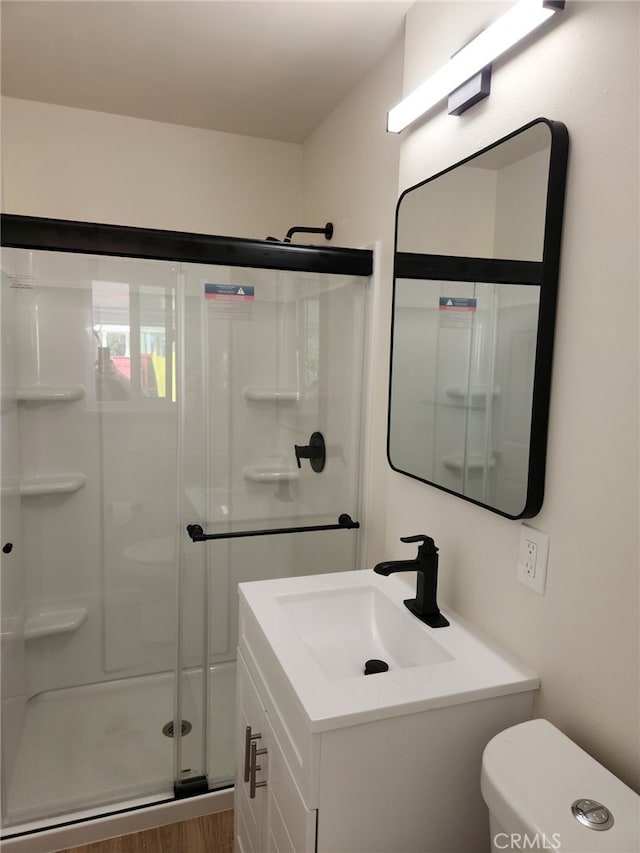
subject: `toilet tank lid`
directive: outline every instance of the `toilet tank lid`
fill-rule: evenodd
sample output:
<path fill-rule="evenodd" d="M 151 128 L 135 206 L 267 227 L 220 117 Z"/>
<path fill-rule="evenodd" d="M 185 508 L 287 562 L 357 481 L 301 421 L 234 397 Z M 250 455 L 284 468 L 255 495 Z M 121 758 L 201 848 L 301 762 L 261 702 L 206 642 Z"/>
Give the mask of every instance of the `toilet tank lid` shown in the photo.
<path fill-rule="evenodd" d="M 545 835 L 547 839 L 559 839 L 558 849 L 563 853 L 602 851 L 609 853 L 637 853 L 640 849 L 640 797 L 636 793 L 546 720 L 539 719 L 519 724 L 496 735 L 485 748 L 482 763 L 481 785 L 483 797 L 490 811 L 505 831 Z M 571 807 L 575 801 L 583 798 L 595 800 L 606 806 L 613 815 L 614 823 L 609 830 L 595 831 L 580 824 L 572 814 Z"/>

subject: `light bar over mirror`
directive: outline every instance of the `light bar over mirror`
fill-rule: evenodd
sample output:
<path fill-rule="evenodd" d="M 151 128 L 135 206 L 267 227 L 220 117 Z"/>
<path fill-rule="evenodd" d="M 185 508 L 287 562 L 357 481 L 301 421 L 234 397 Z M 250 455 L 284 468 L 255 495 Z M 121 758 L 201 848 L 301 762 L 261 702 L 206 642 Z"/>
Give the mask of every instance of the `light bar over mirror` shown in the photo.
<path fill-rule="evenodd" d="M 551 18 L 558 11 L 564 8 L 564 0 L 521 0 L 462 48 L 443 66 L 387 114 L 387 132 L 399 133 L 422 115 L 480 72 L 493 61 Z"/>

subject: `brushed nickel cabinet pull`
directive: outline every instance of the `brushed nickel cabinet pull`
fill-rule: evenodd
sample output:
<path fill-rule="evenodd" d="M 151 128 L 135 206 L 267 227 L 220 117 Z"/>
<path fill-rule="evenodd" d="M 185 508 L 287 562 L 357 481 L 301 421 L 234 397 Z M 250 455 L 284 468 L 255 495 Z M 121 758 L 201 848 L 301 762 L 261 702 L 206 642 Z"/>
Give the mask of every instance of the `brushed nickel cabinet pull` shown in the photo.
<path fill-rule="evenodd" d="M 250 778 L 249 782 L 250 788 L 249 793 L 250 799 L 254 799 L 256 795 L 256 789 L 260 787 L 266 787 L 267 783 L 266 781 L 256 782 L 256 772 L 262 768 L 257 763 L 257 755 L 264 755 L 267 753 L 267 749 L 262 749 L 258 750 L 255 742 L 251 742 Z"/>
<path fill-rule="evenodd" d="M 251 745 L 252 741 L 261 738 L 261 734 L 252 734 L 251 726 L 247 726 L 245 730 L 245 744 L 244 767 L 244 775 L 243 773 L 244 783 L 249 782 L 250 778 Z"/>

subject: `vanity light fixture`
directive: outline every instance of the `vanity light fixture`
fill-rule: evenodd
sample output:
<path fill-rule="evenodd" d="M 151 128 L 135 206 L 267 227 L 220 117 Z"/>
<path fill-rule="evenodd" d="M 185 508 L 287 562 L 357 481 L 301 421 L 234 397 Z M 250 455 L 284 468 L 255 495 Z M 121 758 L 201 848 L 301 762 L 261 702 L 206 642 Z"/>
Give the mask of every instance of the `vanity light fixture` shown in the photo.
<path fill-rule="evenodd" d="M 497 58 L 564 7 L 564 0 L 520 0 L 511 9 L 495 21 L 455 54 L 448 62 L 389 112 L 387 116 L 387 132 L 399 133 L 428 110 L 478 74 Z"/>

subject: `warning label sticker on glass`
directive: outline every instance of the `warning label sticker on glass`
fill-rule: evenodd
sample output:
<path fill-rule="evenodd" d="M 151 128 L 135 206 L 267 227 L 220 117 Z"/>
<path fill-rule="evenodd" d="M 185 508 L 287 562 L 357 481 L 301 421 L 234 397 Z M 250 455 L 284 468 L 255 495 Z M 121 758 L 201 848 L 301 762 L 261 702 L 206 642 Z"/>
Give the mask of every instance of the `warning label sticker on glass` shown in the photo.
<path fill-rule="evenodd" d="M 249 319 L 252 314 L 252 308 L 255 297 L 255 291 L 254 286 L 205 283 L 204 288 L 204 295 L 207 302 L 209 311 L 219 317 L 229 319 Z"/>
<path fill-rule="evenodd" d="M 444 328 L 464 328 L 471 325 L 472 318 L 477 308 L 477 299 L 473 297 L 451 297 L 445 296 L 439 298 L 439 310 L 440 326 Z"/>
<path fill-rule="evenodd" d="M 35 280 L 31 275 L 25 274 L 8 275 L 9 287 L 12 289 L 33 290 L 35 285 Z"/>

